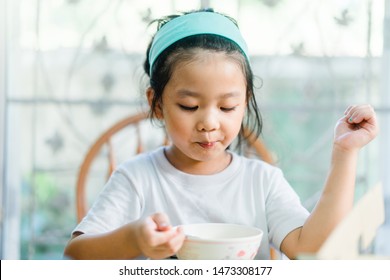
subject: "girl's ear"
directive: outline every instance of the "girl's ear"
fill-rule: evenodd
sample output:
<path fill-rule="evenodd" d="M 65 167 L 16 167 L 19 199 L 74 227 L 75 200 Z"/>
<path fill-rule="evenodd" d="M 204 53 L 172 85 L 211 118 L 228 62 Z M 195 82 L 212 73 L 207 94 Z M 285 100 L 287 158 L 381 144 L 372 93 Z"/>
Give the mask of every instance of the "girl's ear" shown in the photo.
<path fill-rule="evenodd" d="M 162 119 L 163 117 L 161 105 L 160 103 L 156 104 L 155 108 L 152 107 L 154 95 L 155 95 L 155 91 L 150 87 L 148 87 L 146 91 L 147 98 L 149 106 L 153 112 L 154 116 L 158 119 Z"/>

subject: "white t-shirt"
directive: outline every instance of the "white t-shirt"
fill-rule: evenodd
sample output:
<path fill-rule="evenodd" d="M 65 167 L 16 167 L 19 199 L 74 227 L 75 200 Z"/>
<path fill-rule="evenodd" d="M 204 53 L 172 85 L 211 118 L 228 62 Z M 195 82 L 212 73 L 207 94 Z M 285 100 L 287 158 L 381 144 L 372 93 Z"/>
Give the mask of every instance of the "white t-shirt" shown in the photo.
<path fill-rule="evenodd" d="M 278 249 L 281 243 L 288 233 L 303 225 L 309 214 L 307 210 L 301 205 L 299 198 L 285 179 L 280 169 L 257 159 L 249 159 L 233 153 L 230 165 L 221 172 L 211 175 L 193 175 L 185 173 L 172 166 L 165 156 L 163 146 L 154 151 L 139 155 L 121 164 L 111 177 L 87 215 L 74 230 L 89 234 L 101 233 L 113 230 L 125 224 L 148 216 L 157 212 L 163 212 L 168 215 L 173 226 L 185 224 L 210 222 L 217 223 L 232 223 L 252 226 L 262 229 L 264 233 L 260 248 L 255 259 L 269 259 L 270 242 Z"/>

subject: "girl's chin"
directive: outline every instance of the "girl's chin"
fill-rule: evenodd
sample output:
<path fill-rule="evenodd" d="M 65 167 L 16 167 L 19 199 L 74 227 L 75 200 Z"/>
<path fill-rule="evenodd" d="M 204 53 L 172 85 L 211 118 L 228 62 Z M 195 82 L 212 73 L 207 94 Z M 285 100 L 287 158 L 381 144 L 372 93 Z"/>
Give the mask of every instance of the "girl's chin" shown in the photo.
<path fill-rule="evenodd" d="M 197 149 L 196 150 L 191 152 L 191 156 L 192 155 L 194 159 L 196 159 L 200 161 L 221 160 L 226 156 L 226 149 L 220 145 L 219 146 L 214 144 L 213 145 L 209 145 L 199 144 Z"/>

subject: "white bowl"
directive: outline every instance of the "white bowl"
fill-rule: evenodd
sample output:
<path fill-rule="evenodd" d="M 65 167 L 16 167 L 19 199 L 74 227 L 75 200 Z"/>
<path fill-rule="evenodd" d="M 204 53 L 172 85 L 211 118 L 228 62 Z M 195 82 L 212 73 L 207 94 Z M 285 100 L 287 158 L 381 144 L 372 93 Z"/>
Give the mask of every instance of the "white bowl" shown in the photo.
<path fill-rule="evenodd" d="M 248 260 L 253 259 L 256 255 L 260 245 L 263 234 L 262 230 L 252 227 L 234 224 L 212 223 L 205 223 L 203 224 L 198 224 L 182 225 L 186 238 L 181 248 L 176 255 L 178 259 L 187 260 L 217 260 L 230 259 L 239 260 L 237 259 Z"/>

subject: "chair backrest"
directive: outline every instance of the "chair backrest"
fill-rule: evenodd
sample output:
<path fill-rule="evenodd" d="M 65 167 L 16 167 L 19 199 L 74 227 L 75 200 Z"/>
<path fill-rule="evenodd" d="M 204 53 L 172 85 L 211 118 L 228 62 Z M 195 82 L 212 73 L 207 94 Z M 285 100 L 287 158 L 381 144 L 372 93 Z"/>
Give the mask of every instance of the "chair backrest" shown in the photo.
<path fill-rule="evenodd" d="M 330 260 L 345 259 L 366 259 L 385 258 L 389 260 L 390 256 L 374 256 L 366 252 L 374 239 L 378 229 L 383 223 L 385 219 L 384 200 L 383 192 L 381 182 L 368 190 L 366 194 L 356 203 L 351 211 L 333 231 L 316 254 L 303 254 L 298 258 L 303 259 L 326 259 Z"/>
<path fill-rule="evenodd" d="M 320 259 L 349 259 L 370 258 L 374 257 L 366 253 L 367 248 L 370 246 L 376 235 L 378 229 L 383 223 L 385 219 L 384 200 L 382 185 L 383 184 L 379 183 L 368 190 L 366 194 L 355 204 L 352 210 L 347 216 L 336 228 L 328 238 L 317 253 L 316 257 Z"/>
<path fill-rule="evenodd" d="M 76 203 L 77 221 L 80 222 L 87 212 L 89 207 L 87 200 L 87 182 L 91 167 L 94 161 L 101 155 L 103 147 L 107 146 L 108 150 L 107 156 L 108 166 L 107 176 L 109 176 L 116 167 L 117 161 L 115 157 L 114 146 L 112 142 L 113 137 L 121 131 L 130 127 L 131 126 L 135 128 L 132 134 L 135 133 L 132 138 L 136 143 L 135 154 L 141 153 L 146 150 L 146 146 L 143 142 L 141 123 L 148 119 L 148 115 L 145 111 L 128 117 L 116 123 L 104 132 L 101 135 L 92 145 L 83 160 L 78 175 L 76 187 Z M 247 142 L 249 147 L 253 148 L 255 154 L 265 161 L 271 164 L 275 164 L 272 155 L 261 140 L 250 135 Z M 169 142 L 166 137 L 157 145 L 165 145 Z M 244 133 L 249 133 L 246 129 Z"/>

